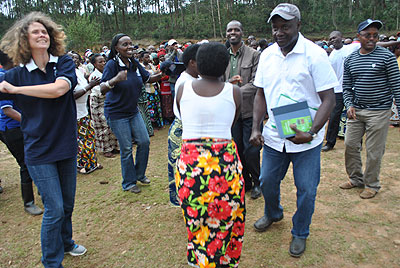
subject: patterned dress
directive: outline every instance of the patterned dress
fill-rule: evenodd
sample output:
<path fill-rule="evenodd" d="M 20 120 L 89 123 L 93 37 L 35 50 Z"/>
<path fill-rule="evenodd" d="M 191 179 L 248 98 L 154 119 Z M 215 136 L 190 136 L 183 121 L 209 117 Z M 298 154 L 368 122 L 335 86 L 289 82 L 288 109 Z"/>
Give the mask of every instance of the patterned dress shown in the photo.
<path fill-rule="evenodd" d="M 188 264 L 194 267 L 238 267 L 242 248 L 245 223 L 245 197 L 244 180 L 242 176 L 242 166 L 237 153 L 236 144 L 232 141 L 204 138 L 193 140 L 184 140 L 182 146 L 180 157 L 177 162 L 176 183 L 188 234 Z"/>
<path fill-rule="evenodd" d="M 140 113 L 146 126 L 146 128 L 150 137 L 153 136 L 154 136 L 154 130 L 151 122 L 149 113 L 148 109 L 147 100 L 147 94 L 145 90 L 145 89 L 144 85 L 143 87 L 138 100 L 138 104 L 137 105 Z"/>
<path fill-rule="evenodd" d="M 95 132 L 91 123 L 91 121 L 86 105 L 89 94 L 88 92 L 83 95 L 76 99 L 75 99 L 77 111 L 77 136 L 78 144 L 77 165 L 78 171 L 86 174 L 92 172 L 98 168 L 97 158 L 95 148 Z M 88 83 L 81 70 L 76 69 L 76 73 L 78 81 L 78 83 L 73 91 L 78 91 L 87 86 Z"/>
<path fill-rule="evenodd" d="M 168 134 L 168 177 L 169 185 L 170 201 L 176 203 L 176 191 L 175 180 L 174 182 L 176 167 L 176 163 L 181 151 L 182 137 L 182 121 L 177 118 L 175 118 L 170 127 Z"/>
<path fill-rule="evenodd" d="M 146 92 L 147 108 L 150 119 L 150 120 L 156 127 L 160 128 L 164 126 L 164 122 L 163 120 L 161 102 L 159 85 L 156 83 L 146 83 L 145 86 Z M 146 65 L 142 66 L 152 75 L 156 73 L 157 73 L 157 69 L 151 64 Z"/>
<path fill-rule="evenodd" d="M 96 145 L 96 149 L 98 152 L 105 153 L 111 152 L 114 150 L 119 150 L 118 142 L 114 134 L 108 125 L 104 113 L 104 107 L 105 95 L 102 95 L 100 91 L 100 87 L 96 85 L 92 90 L 90 97 L 90 106 L 92 122 L 93 127 L 95 131 Z M 90 76 L 88 81 L 90 81 L 96 77 L 101 77 L 102 73 L 96 69 Z"/>
<path fill-rule="evenodd" d="M 95 135 L 94 130 L 91 124 L 90 116 L 86 116 L 77 120 L 77 124 L 78 132 L 78 144 L 77 165 L 78 169 L 86 168 L 84 173 L 90 173 L 98 168 L 97 158 L 95 148 Z"/>

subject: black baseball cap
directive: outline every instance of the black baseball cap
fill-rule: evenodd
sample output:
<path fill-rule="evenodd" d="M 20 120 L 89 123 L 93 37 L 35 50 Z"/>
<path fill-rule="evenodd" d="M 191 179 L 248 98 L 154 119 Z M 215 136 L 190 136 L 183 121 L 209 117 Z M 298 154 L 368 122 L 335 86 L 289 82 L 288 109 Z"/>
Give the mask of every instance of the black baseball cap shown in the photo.
<path fill-rule="evenodd" d="M 376 20 L 368 19 L 362 22 L 358 25 L 358 29 L 357 32 L 360 33 L 361 31 L 374 24 L 377 28 L 378 29 L 380 29 L 383 25 L 383 24 L 380 20 Z"/>

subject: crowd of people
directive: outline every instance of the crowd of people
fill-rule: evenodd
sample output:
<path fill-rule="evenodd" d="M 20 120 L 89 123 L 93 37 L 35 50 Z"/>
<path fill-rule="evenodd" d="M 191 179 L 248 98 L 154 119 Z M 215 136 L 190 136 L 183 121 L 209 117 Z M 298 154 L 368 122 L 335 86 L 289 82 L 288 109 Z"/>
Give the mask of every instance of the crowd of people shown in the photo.
<path fill-rule="evenodd" d="M 368 19 L 358 24 L 356 40 L 348 42 L 339 31 L 332 31 L 327 42 L 311 42 L 300 33 L 301 17 L 299 9 L 294 4 L 280 3 L 270 14 L 268 20 L 272 27 L 273 44 L 250 36 L 245 44 L 243 25 L 235 19 L 226 25 L 226 44 L 203 40 L 197 44 L 186 43 L 182 47 L 174 38 L 156 47 L 138 48 L 127 34 L 119 33 L 112 38 L 110 48 L 105 45 L 98 54 L 86 49 L 83 57 L 76 51 L 65 52 L 65 33 L 49 17 L 39 12 L 32 12 L 14 24 L 2 38 L 0 60 L 4 70 L 0 77 L 0 137 L 19 164 L 24 208 L 29 214 L 38 215 L 43 212 L 34 202 L 32 180 L 37 187 L 44 206 L 41 233 L 42 261 L 44 267 L 62 267 L 64 254 L 79 256 L 86 253 L 86 248 L 72 240 L 72 214 L 74 206 L 77 173 L 87 174 L 103 168 L 98 159 L 98 153 L 113 159 L 120 153 L 122 190 L 136 194 L 141 192 L 139 185 L 152 183 L 146 174 L 149 156 L 150 139 L 155 129 L 170 125 L 168 135 L 168 180 L 171 206 L 181 207 L 188 235 L 187 250 L 188 264 L 193 267 L 238 267 L 245 234 L 245 191 L 254 199 L 264 196 L 264 215 L 253 224 L 255 231 L 263 232 L 284 217 L 280 194 L 280 185 L 292 163 L 297 196 L 297 210 L 293 216 L 289 254 L 298 258 L 304 253 L 314 210 L 321 169 L 321 151 L 328 152 L 334 148 L 340 127 L 345 134 L 345 165 L 349 180 L 338 186 L 342 189 L 363 188 L 359 196 L 364 199 L 373 198 L 381 188 L 379 174 L 391 116 L 399 116 L 395 100 L 400 100 L 400 73 L 396 56 L 400 56 L 400 41 L 379 40 L 379 30 L 383 25 L 381 21 Z M 276 109 L 306 101 L 312 122 L 311 127 L 303 132 L 296 123 L 290 124 L 291 136 L 284 138 L 278 132 L 280 122 L 275 113 Z M 360 154 L 364 133 L 367 156 L 364 172 Z M 347 115 L 345 128 L 339 124 L 344 110 Z M 325 146 L 325 125 L 329 118 Z M 133 145 L 137 152 L 133 158 Z"/>

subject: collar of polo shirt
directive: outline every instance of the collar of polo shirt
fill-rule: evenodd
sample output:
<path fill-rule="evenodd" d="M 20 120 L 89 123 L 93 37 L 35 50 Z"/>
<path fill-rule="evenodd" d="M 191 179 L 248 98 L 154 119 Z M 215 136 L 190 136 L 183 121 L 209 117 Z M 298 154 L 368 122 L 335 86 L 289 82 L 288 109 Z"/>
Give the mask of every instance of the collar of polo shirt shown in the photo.
<path fill-rule="evenodd" d="M 25 67 L 26 67 L 29 72 L 31 72 L 36 69 L 40 69 L 39 68 L 34 61 L 32 57 L 30 61 L 30 62 L 25 65 Z M 56 56 L 51 55 L 53 54 L 49 54 L 49 63 L 57 63 L 58 61 L 58 57 Z M 22 64 L 21 65 L 22 68 L 24 65 Z"/>

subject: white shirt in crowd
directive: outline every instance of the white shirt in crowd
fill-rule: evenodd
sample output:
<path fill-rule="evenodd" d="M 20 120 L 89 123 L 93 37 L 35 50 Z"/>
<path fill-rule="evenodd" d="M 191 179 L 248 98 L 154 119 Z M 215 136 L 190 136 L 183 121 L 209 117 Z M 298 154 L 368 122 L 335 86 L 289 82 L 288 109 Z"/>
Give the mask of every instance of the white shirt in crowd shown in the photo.
<path fill-rule="evenodd" d="M 77 119 L 80 119 L 88 115 L 88 111 L 86 106 L 87 102 L 87 99 L 90 93 L 90 90 L 83 95 L 77 99 L 75 99 L 77 111 Z M 75 91 L 81 90 L 81 89 L 85 88 L 88 84 L 83 72 L 81 69 L 76 69 L 77 80 L 78 82 L 74 90 Z"/>
<path fill-rule="evenodd" d="M 341 93 L 343 92 L 343 88 L 342 86 L 343 82 L 344 62 L 347 56 L 361 47 L 361 43 L 353 43 L 348 45 L 344 45 L 341 49 L 338 50 L 334 49 L 331 53 L 330 52 L 329 59 L 334 70 L 337 76 L 339 83 L 339 85 L 334 88 L 334 92 L 337 93 Z"/>
<path fill-rule="evenodd" d="M 174 99 L 173 108 L 174 115 L 180 120 L 181 118 L 180 114 L 177 107 L 176 98 L 179 87 L 181 85 L 185 84 L 186 81 L 192 81 L 197 79 L 185 71 L 181 73 L 175 84 L 175 90 L 176 90 Z"/>
<path fill-rule="evenodd" d="M 100 90 L 100 85 L 93 87 L 91 91 L 90 95 L 96 97 L 104 97 L 105 99 L 105 95 L 102 95 L 101 91 Z M 99 70 L 95 69 L 91 75 L 89 77 L 89 81 L 91 81 L 96 78 L 100 78 L 102 77 L 102 73 Z"/>
<path fill-rule="evenodd" d="M 285 56 L 282 53 L 277 43 L 265 49 L 260 57 L 259 63 L 254 82 L 255 86 L 263 88 L 267 105 L 267 110 L 269 118 L 263 129 L 263 136 L 266 145 L 278 151 L 282 152 L 285 146 L 286 152 L 290 153 L 301 152 L 315 147 L 322 143 L 324 137 L 325 127 L 321 128 L 316 138 L 313 139 L 311 143 L 299 144 L 295 144 L 287 139 L 283 139 L 279 136 L 271 109 L 277 107 L 297 102 L 307 101 L 313 120 L 317 110 L 322 102 L 317 92 L 319 92 L 333 88 L 338 85 L 338 81 L 334 71 L 324 50 L 309 40 L 305 39 L 300 32 L 298 40 L 292 51 Z"/>

